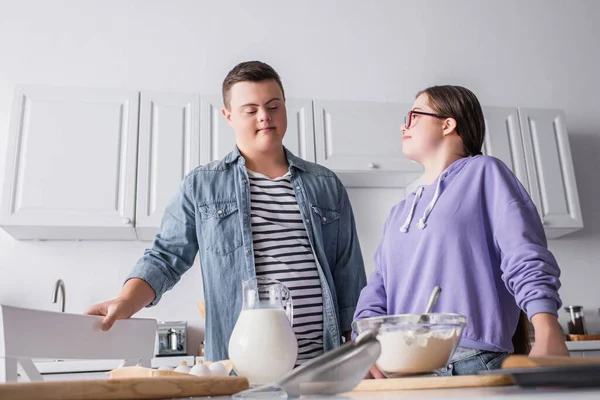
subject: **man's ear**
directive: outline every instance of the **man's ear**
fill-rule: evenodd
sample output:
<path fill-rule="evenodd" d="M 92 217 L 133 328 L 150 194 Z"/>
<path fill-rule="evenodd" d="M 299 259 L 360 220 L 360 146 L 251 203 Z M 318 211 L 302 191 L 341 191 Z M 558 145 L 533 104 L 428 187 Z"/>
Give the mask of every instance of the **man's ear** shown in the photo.
<path fill-rule="evenodd" d="M 222 111 L 222 115 L 228 120 L 230 120 L 231 114 L 229 110 L 226 109 L 228 108 L 223 107 L 221 111 Z"/>
<path fill-rule="evenodd" d="M 231 126 L 233 127 L 231 119 L 231 112 L 224 107 L 222 109 L 222 114 L 226 119 L 230 125 Z"/>
<path fill-rule="evenodd" d="M 457 124 L 455 119 L 453 118 L 447 118 L 444 120 L 443 127 L 443 134 L 446 135 L 454 133 L 458 133 L 456 131 Z"/>

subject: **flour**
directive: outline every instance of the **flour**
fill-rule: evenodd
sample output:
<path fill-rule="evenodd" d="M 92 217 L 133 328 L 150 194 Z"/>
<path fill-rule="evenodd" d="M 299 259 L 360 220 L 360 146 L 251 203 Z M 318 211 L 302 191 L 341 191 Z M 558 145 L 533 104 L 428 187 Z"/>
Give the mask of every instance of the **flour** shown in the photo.
<path fill-rule="evenodd" d="M 381 333 L 378 337 L 382 349 L 381 354 L 376 363 L 379 369 L 389 377 L 412 374 L 425 373 L 436 369 L 445 367 L 449 361 L 452 353 L 460 338 L 459 331 L 441 332 L 417 333 L 413 331 L 400 331 Z"/>

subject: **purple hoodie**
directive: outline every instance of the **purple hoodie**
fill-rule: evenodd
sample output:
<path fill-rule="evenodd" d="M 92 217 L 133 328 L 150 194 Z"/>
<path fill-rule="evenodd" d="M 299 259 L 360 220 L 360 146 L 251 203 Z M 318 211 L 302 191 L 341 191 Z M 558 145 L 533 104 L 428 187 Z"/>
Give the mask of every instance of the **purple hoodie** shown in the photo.
<path fill-rule="evenodd" d="M 423 186 L 392 208 L 384 228 L 383 237 L 374 257 L 375 269 L 360 296 L 354 318 L 361 319 L 374 316 L 424 312 L 432 288 L 439 284 L 443 290 L 433 312 L 458 313 L 467 316 L 468 323 L 459 346 L 492 351 L 513 351 L 512 340 L 519 318 L 519 309 L 523 309 L 529 317 L 542 312 L 556 315 L 562 303 L 558 294 L 560 270 L 554 257 L 548 249 L 542 224 L 535 206 L 521 184 L 504 163 L 494 157 L 480 156 L 458 159 L 444 171 L 432 185 Z"/>

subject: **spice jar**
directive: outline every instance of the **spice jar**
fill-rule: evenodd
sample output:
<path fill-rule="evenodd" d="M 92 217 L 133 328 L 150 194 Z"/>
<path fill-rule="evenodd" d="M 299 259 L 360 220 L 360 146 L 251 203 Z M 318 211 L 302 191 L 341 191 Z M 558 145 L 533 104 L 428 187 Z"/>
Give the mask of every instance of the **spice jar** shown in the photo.
<path fill-rule="evenodd" d="M 588 334 L 585 325 L 585 321 L 583 313 L 583 306 L 568 306 L 563 309 L 568 312 L 570 316 L 570 319 L 568 323 L 568 330 L 569 334 L 582 335 Z"/>

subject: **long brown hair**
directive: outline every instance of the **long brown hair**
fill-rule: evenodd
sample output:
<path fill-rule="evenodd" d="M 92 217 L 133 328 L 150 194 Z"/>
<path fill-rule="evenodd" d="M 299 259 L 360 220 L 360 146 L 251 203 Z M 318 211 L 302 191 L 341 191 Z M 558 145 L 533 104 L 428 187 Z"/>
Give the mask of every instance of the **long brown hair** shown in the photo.
<path fill-rule="evenodd" d="M 530 338 L 530 330 L 528 318 L 526 314 L 521 310 L 519 319 L 516 330 L 512 338 L 512 342 L 514 349 L 514 354 L 528 355 L 531 349 Z"/>
<path fill-rule="evenodd" d="M 435 112 L 455 119 L 456 123 L 456 131 L 461 138 L 463 143 L 463 148 L 467 156 L 473 156 L 481 154 L 485 132 L 485 121 L 481 105 L 473 92 L 466 88 L 461 86 L 447 85 L 433 86 L 419 92 L 416 97 L 418 97 L 422 94 L 426 94 L 429 101 L 429 105 L 433 108 Z"/>

